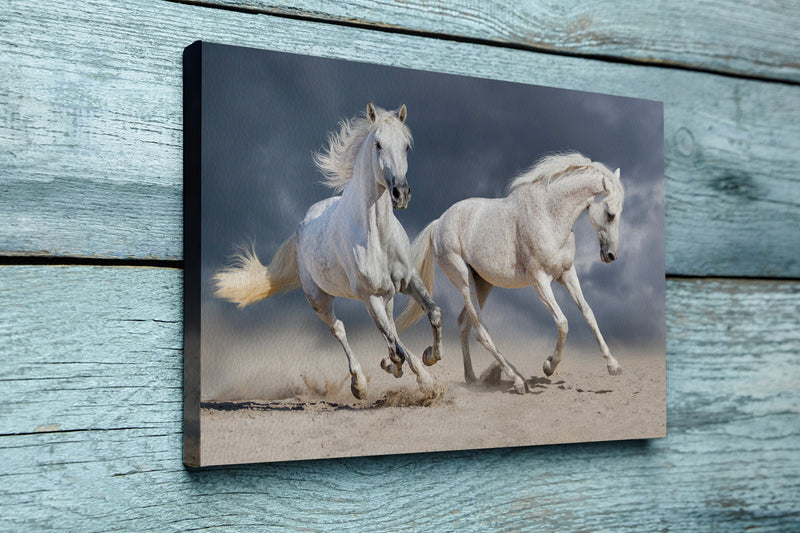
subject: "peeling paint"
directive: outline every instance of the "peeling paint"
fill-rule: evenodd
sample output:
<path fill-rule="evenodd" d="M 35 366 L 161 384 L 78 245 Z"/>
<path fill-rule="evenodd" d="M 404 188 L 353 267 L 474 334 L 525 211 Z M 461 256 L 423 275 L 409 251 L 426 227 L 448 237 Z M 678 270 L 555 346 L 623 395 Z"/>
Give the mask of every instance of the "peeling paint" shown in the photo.
<path fill-rule="evenodd" d="M 35 428 L 33 432 L 36 433 L 42 433 L 55 432 L 61 429 L 61 424 L 47 424 L 45 425 L 41 425 Z"/>

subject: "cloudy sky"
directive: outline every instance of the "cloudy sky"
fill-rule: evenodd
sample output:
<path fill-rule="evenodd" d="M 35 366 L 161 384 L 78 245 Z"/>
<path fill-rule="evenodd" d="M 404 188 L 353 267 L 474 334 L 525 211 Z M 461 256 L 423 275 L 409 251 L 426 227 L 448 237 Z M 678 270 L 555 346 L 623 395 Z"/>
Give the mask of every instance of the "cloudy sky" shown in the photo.
<path fill-rule="evenodd" d="M 467 197 L 502 197 L 509 179 L 547 153 L 575 150 L 614 169 L 619 166 L 627 194 L 620 229 L 620 258 L 612 264 L 600 263 L 598 244 L 585 213 L 576 223 L 577 266 L 584 293 L 613 352 L 616 344 L 639 345 L 664 350 L 664 227 L 663 116 L 661 103 L 643 100 L 241 48 L 206 45 L 203 64 L 202 219 L 202 273 L 205 281 L 226 261 L 234 243 L 254 239 L 261 261 L 267 264 L 278 245 L 294 231 L 310 205 L 333 194 L 319 182 L 321 177 L 312 162 L 312 152 L 321 149 L 339 120 L 361 113 L 369 100 L 381 107 L 395 109 L 405 102 L 415 145 L 409 156 L 408 180 L 414 191 L 408 210 L 396 213 L 411 238 L 454 203 Z M 307 335 L 320 336 L 319 346 L 332 351 L 341 350 L 325 326 L 310 309 L 300 291 L 239 310 L 236 306 L 213 298 L 209 282 L 202 288 L 203 322 L 221 324 L 235 334 L 264 337 L 293 323 Z M 488 325 L 503 324 L 503 333 L 556 340 L 555 324 L 531 288 L 511 291 L 494 289 L 484 313 Z M 571 325 L 567 344 L 597 350 L 589 328 L 563 288 L 554 283 L 555 294 Z M 457 292 L 439 272 L 433 297 L 443 309 L 447 335 L 458 336 L 454 321 L 462 305 Z M 335 307 L 351 335 L 365 333 L 380 339 L 361 304 L 338 300 Z M 495 333 L 494 339 L 502 351 L 503 339 Z M 398 297 L 397 311 L 406 301 Z"/>

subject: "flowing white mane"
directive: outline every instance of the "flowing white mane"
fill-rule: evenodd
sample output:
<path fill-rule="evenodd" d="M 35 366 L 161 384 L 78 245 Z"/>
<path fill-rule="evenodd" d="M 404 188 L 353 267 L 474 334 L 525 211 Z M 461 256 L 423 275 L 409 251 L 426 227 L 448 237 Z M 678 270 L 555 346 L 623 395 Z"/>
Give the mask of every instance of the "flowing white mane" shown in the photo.
<path fill-rule="evenodd" d="M 375 130 L 383 123 L 391 122 L 396 127 L 400 128 L 406 139 L 410 144 L 412 137 L 409 128 L 399 120 L 394 112 L 375 107 L 376 117 L 374 124 L 366 116 L 366 112 L 354 117 L 339 122 L 339 132 L 331 132 L 328 137 L 328 147 L 324 150 L 313 154 L 314 162 L 323 175 L 323 183 L 337 192 L 341 191 L 352 178 L 355 160 L 361 146 L 368 135 Z"/>
<path fill-rule="evenodd" d="M 542 182 L 546 184 L 573 174 L 573 171 L 585 170 L 589 168 L 594 168 L 610 180 L 611 190 L 608 196 L 616 198 L 619 194 L 619 201 L 624 195 L 624 190 L 618 177 L 603 164 L 599 162 L 594 162 L 590 159 L 577 152 L 549 155 L 541 158 L 529 169 L 513 179 L 508 186 L 508 194 L 525 185 Z"/>

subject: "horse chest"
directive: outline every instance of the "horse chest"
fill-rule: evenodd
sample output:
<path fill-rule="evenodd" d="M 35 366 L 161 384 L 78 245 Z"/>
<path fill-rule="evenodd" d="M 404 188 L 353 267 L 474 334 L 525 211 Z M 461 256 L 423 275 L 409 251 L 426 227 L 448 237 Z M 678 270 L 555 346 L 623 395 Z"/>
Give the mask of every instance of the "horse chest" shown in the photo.
<path fill-rule="evenodd" d="M 516 258 L 517 275 L 521 278 L 531 279 L 539 274 L 544 272 L 555 280 L 560 278 L 562 274 L 572 266 L 574 257 L 574 236 L 570 233 L 566 240 L 557 239 L 551 234 L 539 232 L 534 235 L 528 234 L 524 235 L 518 240 L 515 252 Z"/>
<path fill-rule="evenodd" d="M 561 243 L 557 243 L 550 241 L 543 243 L 538 253 L 530 255 L 535 259 L 534 270 L 543 270 L 555 280 L 560 279 L 563 273 L 573 266 L 575 252 L 574 243 L 574 237 L 571 233 L 566 242 Z"/>
<path fill-rule="evenodd" d="M 351 285 L 359 287 L 362 293 L 390 297 L 400 291 L 403 279 L 396 265 L 396 259 L 382 247 L 375 243 L 366 242 L 366 244 L 353 247 L 352 256 L 355 268 L 354 270 L 355 278 L 351 280 Z"/>

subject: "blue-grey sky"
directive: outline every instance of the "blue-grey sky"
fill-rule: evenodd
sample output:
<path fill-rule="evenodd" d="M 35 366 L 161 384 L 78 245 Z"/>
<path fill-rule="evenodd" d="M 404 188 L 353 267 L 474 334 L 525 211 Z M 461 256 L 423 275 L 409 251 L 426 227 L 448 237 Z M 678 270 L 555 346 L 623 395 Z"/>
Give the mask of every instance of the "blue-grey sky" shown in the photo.
<path fill-rule="evenodd" d="M 261 261 L 267 264 L 278 245 L 291 234 L 312 204 L 333 194 L 323 185 L 310 155 L 324 146 L 328 132 L 336 129 L 339 120 L 361 113 L 369 101 L 390 110 L 407 104 L 408 124 L 416 141 L 408 159 L 408 180 L 414 191 L 408 210 L 396 212 L 410 237 L 456 202 L 469 197 L 502 197 L 508 180 L 547 153 L 575 150 L 614 169 L 619 166 L 627 194 L 620 229 L 620 258 L 610 265 L 600 263 L 598 243 L 585 214 L 574 225 L 578 249 L 576 262 L 583 289 L 613 353 L 615 343 L 664 347 L 664 234 L 663 107 L 658 102 L 242 48 L 205 45 L 203 60 L 202 215 L 203 321 L 214 320 L 244 334 L 270 335 L 270 327 L 285 327 L 287 320 L 296 322 L 305 334 L 322 336 L 319 345 L 334 352 L 341 349 L 304 300 L 301 291 L 238 310 L 235 305 L 214 299 L 208 279 L 226 260 L 234 243 L 254 239 Z M 488 300 L 486 312 L 504 316 L 521 334 L 556 340 L 555 323 L 531 289 L 495 290 Z M 592 333 L 562 287 L 553 286 L 561 306 L 571 323 L 567 343 L 594 345 Z M 454 322 L 461 307 L 460 299 L 445 277 L 438 274 L 434 297 L 443 309 L 447 335 L 457 335 Z M 337 301 L 336 309 L 351 333 L 373 327 L 362 305 Z M 503 338 L 494 338 L 502 351 Z M 398 297 L 397 310 L 406 302 Z"/>

